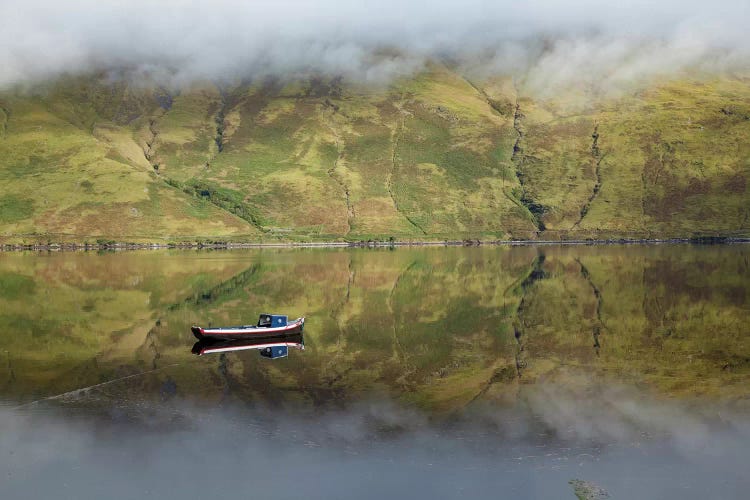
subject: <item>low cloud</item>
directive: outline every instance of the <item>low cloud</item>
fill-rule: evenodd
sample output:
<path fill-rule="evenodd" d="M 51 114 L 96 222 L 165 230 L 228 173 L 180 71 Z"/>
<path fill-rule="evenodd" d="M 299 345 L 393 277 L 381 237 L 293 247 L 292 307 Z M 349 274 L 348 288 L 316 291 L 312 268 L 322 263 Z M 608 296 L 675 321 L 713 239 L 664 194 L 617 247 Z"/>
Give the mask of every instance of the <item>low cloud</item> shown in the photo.
<path fill-rule="evenodd" d="M 5 2 L 0 8 L 0 87 L 100 69 L 125 68 L 182 82 L 206 78 L 216 80 L 272 74 L 282 75 L 315 71 L 369 83 L 382 83 L 419 70 L 428 59 L 454 60 L 471 72 L 512 76 L 534 92 L 545 93 L 569 85 L 623 86 L 642 79 L 685 71 L 741 71 L 750 67 L 750 37 L 745 25 L 750 12 L 747 1 L 725 0 L 707 2 L 668 0 L 661 2 L 634 0 L 625 4 L 586 0 L 547 0 L 523 3 L 508 0 L 426 1 L 343 2 L 330 0 L 291 0 L 244 2 L 233 0 L 200 3 L 177 0 L 154 2 L 142 0 L 100 2 L 93 0 L 62 2 L 34 0 L 20 3 Z"/>

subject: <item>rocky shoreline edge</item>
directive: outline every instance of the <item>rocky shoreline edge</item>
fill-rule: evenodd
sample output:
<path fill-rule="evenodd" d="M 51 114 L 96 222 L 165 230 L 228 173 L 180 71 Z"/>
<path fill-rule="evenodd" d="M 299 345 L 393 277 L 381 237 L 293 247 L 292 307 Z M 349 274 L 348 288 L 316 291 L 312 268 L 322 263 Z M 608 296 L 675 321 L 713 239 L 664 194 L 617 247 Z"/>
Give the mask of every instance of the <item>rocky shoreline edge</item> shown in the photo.
<path fill-rule="evenodd" d="M 232 242 L 222 241 L 200 242 L 158 243 L 137 243 L 112 241 L 92 243 L 0 244 L 0 252 L 29 251 L 50 252 L 67 251 L 114 251 L 180 249 L 227 249 L 282 248 L 385 248 L 408 247 L 436 247 L 509 246 L 572 245 L 645 245 L 668 244 L 699 244 L 703 245 L 722 244 L 750 243 L 750 238 L 720 237 L 693 237 L 691 238 L 618 238 L 595 240 L 590 239 L 582 240 L 484 240 L 476 239 L 429 241 L 412 240 L 404 241 L 382 240 L 368 240 L 335 242 L 276 242 L 270 243 L 254 242 Z"/>

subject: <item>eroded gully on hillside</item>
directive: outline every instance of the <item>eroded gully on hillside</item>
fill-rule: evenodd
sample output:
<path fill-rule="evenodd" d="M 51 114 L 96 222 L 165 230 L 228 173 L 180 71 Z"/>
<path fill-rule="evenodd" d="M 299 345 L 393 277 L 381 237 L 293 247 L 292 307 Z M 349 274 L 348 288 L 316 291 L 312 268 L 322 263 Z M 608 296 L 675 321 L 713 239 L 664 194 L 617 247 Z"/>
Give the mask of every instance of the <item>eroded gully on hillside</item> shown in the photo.
<path fill-rule="evenodd" d="M 333 122 L 333 116 L 326 123 L 334 138 L 337 155 L 333 162 L 332 166 L 327 170 L 327 174 L 339 187 L 343 191 L 346 206 L 347 220 L 347 229 L 345 236 L 351 232 L 352 226 L 352 221 L 355 216 L 354 208 L 351 202 L 350 191 L 348 186 L 339 176 L 337 172 L 344 153 L 344 147 L 343 142 Z M 333 115 L 337 112 L 337 108 L 331 105 L 330 108 Z M 326 99 L 326 103 L 331 102 Z"/>
<path fill-rule="evenodd" d="M 525 134 L 522 125 L 523 115 L 520 108 L 520 101 L 519 92 L 514 83 L 514 89 L 516 96 L 514 107 L 513 122 L 513 127 L 516 134 L 516 139 L 513 145 L 513 152 L 511 157 L 511 161 L 515 167 L 514 172 L 521 188 L 522 192 L 520 199 L 504 190 L 504 195 L 512 202 L 520 208 L 526 211 L 529 218 L 534 225 L 537 231 L 542 231 L 545 229 L 540 215 L 534 213 L 542 206 L 531 199 L 526 189 L 525 180 L 522 169 L 525 157 L 522 144 Z M 506 114 L 489 96 L 486 92 L 469 80 L 464 80 L 477 92 L 493 111 L 501 117 L 505 118 Z"/>
<path fill-rule="evenodd" d="M 524 150 L 524 140 L 526 136 L 523 125 L 523 121 L 525 117 L 521 110 L 520 99 L 517 93 L 513 121 L 513 126 L 517 136 L 513 149 L 511 160 L 515 167 L 515 173 L 521 187 L 521 195 L 519 201 L 527 210 L 538 232 L 542 232 L 546 230 L 545 224 L 542 219 L 542 215 L 547 211 L 547 208 L 532 197 L 529 192 L 526 180 L 526 176 L 524 169 L 526 163 L 530 157 Z"/>
<path fill-rule="evenodd" d="M 582 208 L 578 220 L 573 224 L 572 229 L 578 229 L 582 221 L 589 211 L 592 203 L 598 195 L 602 185 L 601 172 L 601 163 L 604 157 L 600 149 L 598 141 L 600 137 L 599 132 L 599 124 L 596 123 L 592 135 L 592 144 L 590 149 L 592 160 L 594 164 L 595 183 L 593 187 L 592 192 L 587 201 Z"/>
<path fill-rule="evenodd" d="M 391 130 L 391 143 L 392 147 L 391 154 L 391 169 L 387 176 L 386 183 L 387 190 L 392 201 L 395 209 L 401 215 L 414 227 L 424 235 L 428 235 L 423 227 L 416 223 L 405 211 L 400 208 L 393 191 L 393 178 L 395 174 L 397 166 L 397 153 L 399 144 L 404 127 L 407 113 L 403 108 L 403 101 L 396 105 L 400 118 L 396 122 Z"/>
<path fill-rule="evenodd" d="M 0 113 L 2 113 L 0 125 L 0 137 L 5 138 L 7 133 L 8 124 L 10 119 L 10 113 L 8 109 L 4 106 L 0 106 Z"/>

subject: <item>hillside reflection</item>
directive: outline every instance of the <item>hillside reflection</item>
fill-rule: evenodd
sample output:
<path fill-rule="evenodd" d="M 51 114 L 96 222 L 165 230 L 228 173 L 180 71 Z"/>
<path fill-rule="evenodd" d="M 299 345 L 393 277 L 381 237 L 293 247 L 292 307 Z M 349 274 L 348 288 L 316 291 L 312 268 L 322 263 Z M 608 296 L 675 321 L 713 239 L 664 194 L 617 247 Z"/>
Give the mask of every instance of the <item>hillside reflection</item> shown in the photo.
<path fill-rule="evenodd" d="M 642 386 L 655 395 L 719 399 L 745 405 L 750 391 L 746 383 L 750 370 L 750 310 L 747 301 L 750 278 L 750 248 L 741 245 L 700 247 L 680 246 L 505 247 L 374 250 L 271 250 L 216 252 L 156 252 L 108 254 L 4 254 L 0 260 L 0 327 L 5 351 L 0 379 L 0 398 L 22 404 L 105 383 L 107 397 L 119 400 L 163 399 L 165 382 L 174 396 L 197 401 L 248 401 L 273 404 L 340 404 L 378 395 L 441 413 L 488 403 L 513 403 L 525 387 L 543 382 L 571 386 L 580 375 Z M 269 362 L 251 352 L 225 352 L 217 356 L 192 356 L 191 323 L 232 325 L 255 321 L 261 311 L 307 317 L 306 353 Z"/>

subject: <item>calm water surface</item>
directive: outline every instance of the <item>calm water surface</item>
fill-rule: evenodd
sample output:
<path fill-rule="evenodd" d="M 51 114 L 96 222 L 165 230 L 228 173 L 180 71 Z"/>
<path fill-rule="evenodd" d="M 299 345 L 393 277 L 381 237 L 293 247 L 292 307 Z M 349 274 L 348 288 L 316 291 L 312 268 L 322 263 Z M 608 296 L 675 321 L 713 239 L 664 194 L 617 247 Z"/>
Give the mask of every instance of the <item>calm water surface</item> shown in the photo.
<path fill-rule="evenodd" d="M 0 498 L 202 498 L 207 497 L 304 498 L 575 498 L 570 480 L 582 480 L 606 490 L 611 498 L 747 498 L 750 493 L 750 292 L 750 247 L 676 245 L 322 250 L 195 251 L 106 253 L 0 254 Z M 303 350 L 290 349 L 288 358 L 266 359 L 255 350 L 195 356 L 190 326 L 251 324 L 264 312 L 307 317 Z"/>

